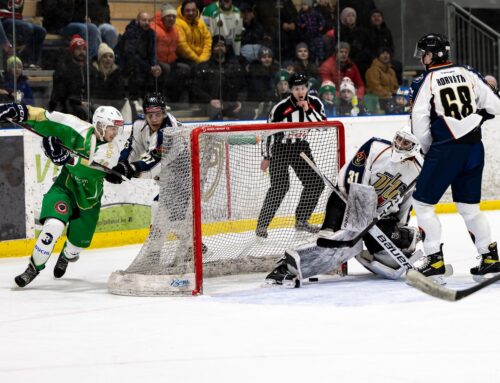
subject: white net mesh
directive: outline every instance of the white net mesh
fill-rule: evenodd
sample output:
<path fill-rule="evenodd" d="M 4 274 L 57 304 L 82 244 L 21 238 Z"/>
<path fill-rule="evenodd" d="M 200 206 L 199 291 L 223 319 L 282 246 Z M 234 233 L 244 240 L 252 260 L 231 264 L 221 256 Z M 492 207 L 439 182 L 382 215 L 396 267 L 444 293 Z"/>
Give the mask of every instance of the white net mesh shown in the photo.
<path fill-rule="evenodd" d="M 164 131 L 162 167 L 160 177 L 159 206 L 148 237 L 140 252 L 127 270 L 114 272 L 107 283 L 112 293 L 130 295 L 160 295 L 201 293 L 202 278 L 221 275 L 271 271 L 285 249 L 314 238 L 309 231 L 320 226 L 329 193 L 322 180 L 305 162 L 297 157 L 302 150 L 312 158 L 327 177 L 332 178 L 339 172 L 340 154 L 344 149 L 338 137 L 343 135 L 341 123 L 333 122 L 298 127 L 293 124 L 266 124 L 243 126 L 210 126 L 194 129 L 182 127 Z M 261 170 L 262 152 L 272 147 L 271 167 L 265 172 Z"/>

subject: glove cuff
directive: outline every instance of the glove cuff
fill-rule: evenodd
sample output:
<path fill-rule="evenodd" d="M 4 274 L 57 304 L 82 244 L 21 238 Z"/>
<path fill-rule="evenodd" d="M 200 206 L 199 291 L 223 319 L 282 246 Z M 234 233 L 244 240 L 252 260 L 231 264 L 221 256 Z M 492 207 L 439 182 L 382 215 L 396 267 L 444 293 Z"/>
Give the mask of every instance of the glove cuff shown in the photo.
<path fill-rule="evenodd" d="M 18 116 L 18 121 L 21 122 L 28 120 L 29 112 L 27 106 L 23 103 L 18 103 L 20 104 L 15 104 L 18 109 L 18 113 L 19 117 Z"/>

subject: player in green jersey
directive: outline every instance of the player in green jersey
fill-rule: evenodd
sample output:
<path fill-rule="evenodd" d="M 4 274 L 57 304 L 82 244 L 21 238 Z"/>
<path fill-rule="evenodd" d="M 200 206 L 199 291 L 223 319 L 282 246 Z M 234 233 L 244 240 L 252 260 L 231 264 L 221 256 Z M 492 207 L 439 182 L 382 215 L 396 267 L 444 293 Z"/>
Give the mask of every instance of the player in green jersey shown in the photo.
<path fill-rule="evenodd" d="M 75 262 L 83 249 L 90 245 L 98 220 L 103 192 L 103 180 L 106 175 L 104 171 L 90 167 L 88 161 L 71 153 L 66 147 L 86 156 L 93 152 L 93 161 L 109 167 L 115 166 L 119 156 L 119 147 L 114 140 L 123 124 L 123 118 L 120 112 L 111 106 L 101 106 L 95 112 L 91 124 L 72 115 L 55 112 L 49 112 L 43 109 L 14 103 L 0 104 L 0 121 L 10 121 L 23 122 L 43 136 L 42 145 L 45 153 L 55 165 L 63 167 L 49 191 L 44 195 L 40 217 L 43 227 L 34 247 L 28 268 L 14 279 L 19 288 L 26 286 L 44 269 L 56 242 L 66 226 L 67 239 L 54 269 L 54 276 L 59 279 L 65 274 L 68 262 Z"/>

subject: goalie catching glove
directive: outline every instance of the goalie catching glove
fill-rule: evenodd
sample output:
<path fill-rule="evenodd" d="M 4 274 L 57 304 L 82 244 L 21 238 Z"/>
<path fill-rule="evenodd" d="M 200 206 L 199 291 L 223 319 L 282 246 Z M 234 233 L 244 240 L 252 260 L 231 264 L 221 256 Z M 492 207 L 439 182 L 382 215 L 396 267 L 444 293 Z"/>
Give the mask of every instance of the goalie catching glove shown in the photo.
<path fill-rule="evenodd" d="M 134 166 L 125 161 L 120 161 L 116 166 L 112 168 L 114 173 L 108 173 L 105 178 L 109 182 L 115 184 L 120 184 L 123 182 L 123 178 L 120 175 L 124 176 L 129 179 L 130 179 L 134 176 L 135 172 Z"/>
<path fill-rule="evenodd" d="M 61 140 L 57 137 L 53 136 L 47 136 L 42 139 L 42 147 L 47 157 L 50 158 L 53 163 L 58 166 L 61 166 L 72 162 L 73 158 L 71 155 L 70 151 L 63 147 Z"/>

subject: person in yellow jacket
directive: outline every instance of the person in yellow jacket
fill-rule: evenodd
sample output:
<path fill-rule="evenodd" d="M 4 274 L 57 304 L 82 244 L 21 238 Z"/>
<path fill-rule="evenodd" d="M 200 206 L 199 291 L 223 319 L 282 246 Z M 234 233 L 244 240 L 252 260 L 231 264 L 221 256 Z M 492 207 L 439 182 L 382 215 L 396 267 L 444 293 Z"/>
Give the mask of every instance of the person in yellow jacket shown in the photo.
<path fill-rule="evenodd" d="M 200 16 L 195 0 L 183 0 L 181 4 L 177 9 L 177 17 L 175 25 L 179 33 L 179 37 L 177 49 L 177 53 L 181 61 L 197 64 L 208 61 L 211 55 L 212 37 L 208 28 Z"/>
<path fill-rule="evenodd" d="M 378 57 L 373 60 L 369 69 L 367 70 L 365 75 L 367 91 L 374 94 L 378 97 L 381 109 L 385 109 L 387 104 L 392 100 L 392 96 L 397 90 L 399 85 L 395 71 L 391 67 L 391 49 L 386 47 L 381 47 L 378 51 Z"/>

